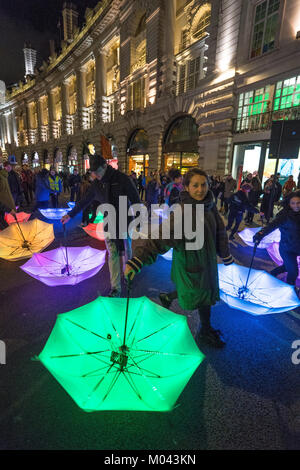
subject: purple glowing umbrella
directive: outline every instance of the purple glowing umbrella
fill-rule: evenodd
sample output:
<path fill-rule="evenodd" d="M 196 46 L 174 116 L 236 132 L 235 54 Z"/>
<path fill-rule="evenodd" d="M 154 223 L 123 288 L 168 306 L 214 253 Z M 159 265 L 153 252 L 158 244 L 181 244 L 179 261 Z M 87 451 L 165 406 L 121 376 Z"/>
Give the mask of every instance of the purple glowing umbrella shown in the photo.
<path fill-rule="evenodd" d="M 67 247 L 63 247 L 43 253 L 36 254 L 26 263 L 20 268 L 36 279 L 49 286 L 68 285 L 75 285 L 97 274 L 104 264 L 105 260 L 106 251 L 102 251 L 94 249 L 89 246 L 83 247 Z"/>
<path fill-rule="evenodd" d="M 283 260 L 280 254 L 279 249 L 279 244 L 278 242 L 274 242 L 272 245 L 268 246 L 267 250 L 269 255 L 275 263 L 279 265 L 283 265 Z M 300 280 L 300 257 L 299 255 L 297 259 L 298 263 L 299 273 L 298 277 Z"/>
<path fill-rule="evenodd" d="M 262 227 L 257 227 L 255 228 L 246 228 L 240 232 L 238 234 L 245 244 L 249 246 L 254 247 L 253 236 L 262 229 L 260 228 Z M 281 235 L 279 229 L 276 229 L 268 235 L 264 237 L 261 241 L 258 246 L 258 248 L 263 249 L 267 248 L 274 242 L 279 242 L 281 237 Z"/>

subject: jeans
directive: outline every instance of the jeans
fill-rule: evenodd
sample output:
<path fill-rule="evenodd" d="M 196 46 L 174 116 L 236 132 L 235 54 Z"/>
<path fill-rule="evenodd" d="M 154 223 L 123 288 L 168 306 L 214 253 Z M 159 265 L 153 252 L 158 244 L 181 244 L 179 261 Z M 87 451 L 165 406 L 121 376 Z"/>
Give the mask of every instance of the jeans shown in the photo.
<path fill-rule="evenodd" d="M 235 225 L 231 232 L 231 235 L 234 235 L 237 231 L 242 220 L 243 216 L 243 212 L 238 212 L 230 210 L 229 212 L 228 219 L 228 224 L 226 228 L 228 230 L 230 230 L 234 221 L 235 221 Z"/>
<path fill-rule="evenodd" d="M 121 291 L 121 278 L 120 257 L 121 253 L 118 245 L 120 245 L 120 241 L 111 240 L 108 238 L 105 239 L 106 248 L 108 252 L 109 257 L 108 262 L 110 275 L 111 289 L 116 290 L 120 293 Z M 128 238 L 123 240 L 124 244 L 123 269 L 124 270 L 127 260 L 132 257 L 131 248 L 131 240 L 132 239 Z"/>

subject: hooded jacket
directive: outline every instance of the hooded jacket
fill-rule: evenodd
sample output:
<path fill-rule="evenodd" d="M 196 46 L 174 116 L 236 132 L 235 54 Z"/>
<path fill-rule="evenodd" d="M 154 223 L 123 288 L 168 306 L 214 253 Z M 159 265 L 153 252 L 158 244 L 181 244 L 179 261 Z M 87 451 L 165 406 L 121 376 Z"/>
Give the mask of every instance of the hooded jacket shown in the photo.
<path fill-rule="evenodd" d="M 273 231 L 278 228 L 281 233 L 281 237 L 280 244 L 285 250 L 297 253 L 297 255 L 300 255 L 300 212 L 295 212 L 289 206 L 278 213 L 274 220 L 266 227 L 258 233 L 260 238 L 261 239 Z"/>
<path fill-rule="evenodd" d="M 5 211 L 9 212 L 12 210 L 16 210 L 15 204 L 12 196 L 8 182 L 8 175 L 6 176 L 3 171 L 0 174 L 0 203 L 2 207 L 3 207 Z"/>
<path fill-rule="evenodd" d="M 196 201 L 184 190 L 181 194 L 181 204 L 183 219 L 188 215 L 187 205 L 192 205 L 192 221 L 193 231 L 196 227 L 196 207 L 198 203 L 204 205 L 204 243 L 202 248 L 198 250 L 186 250 L 186 240 L 184 236 L 180 239 L 175 238 L 174 214 L 172 212 L 168 220 L 170 224 L 170 235 L 167 239 L 162 237 L 162 225 L 160 229 L 159 239 L 143 239 L 133 240 L 132 246 L 134 257 L 128 263 L 135 271 L 139 271 L 143 265 L 149 265 L 155 262 L 157 255 L 166 253 L 169 249 L 173 247 L 173 255 L 171 277 L 176 286 L 180 306 L 184 309 L 192 310 L 203 305 L 212 305 L 219 300 L 219 294 L 217 260 L 217 254 L 223 259 L 225 264 L 230 264 L 234 261 L 230 254 L 227 233 L 223 222 L 216 208 L 212 192 L 210 190 L 203 201 Z"/>

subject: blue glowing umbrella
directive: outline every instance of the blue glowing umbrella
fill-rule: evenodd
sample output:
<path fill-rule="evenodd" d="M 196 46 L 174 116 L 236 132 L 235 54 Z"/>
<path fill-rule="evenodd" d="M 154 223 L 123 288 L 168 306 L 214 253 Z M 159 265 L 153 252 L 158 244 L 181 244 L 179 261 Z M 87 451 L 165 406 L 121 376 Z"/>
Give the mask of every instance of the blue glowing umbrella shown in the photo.
<path fill-rule="evenodd" d="M 44 217 L 51 220 L 59 220 L 70 211 L 71 211 L 71 208 L 50 208 L 48 209 L 39 209 L 39 210 Z"/>
<path fill-rule="evenodd" d="M 265 271 L 252 269 L 249 274 L 249 267 L 239 266 L 234 263 L 228 266 L 222 264 L 218 264 L 220 295 L 223 301 L 233 308 L 245 311 L 256 315 L 285 312 L 291 310 L 300 306 L 300 301 L 297 296 L 293 287 L 272 276 Z"/>
<path fill-rule="evenodd" d="M 71 202 L 71 201 L 67 203 L 70 209 L 73 209 L 75 207 L 76 203 L 75 202 Z"/>

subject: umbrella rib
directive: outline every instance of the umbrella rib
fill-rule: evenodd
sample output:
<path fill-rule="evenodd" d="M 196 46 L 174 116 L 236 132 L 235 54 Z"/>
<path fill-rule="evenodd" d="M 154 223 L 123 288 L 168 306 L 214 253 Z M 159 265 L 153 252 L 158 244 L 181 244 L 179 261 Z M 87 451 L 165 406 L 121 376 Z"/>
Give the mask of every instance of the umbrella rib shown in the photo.
<path fill-rule="evenodd" d="M 110 350 L 106 349 L 108 350 L 104 350 L 92 352 L 87 351 L 87 352 L 75 354 L 64 355 L 52 356 L 49 358 L 54 359 L 61 358 L 78 357 L 88 355 L 98 354 L 106 352 L 110 352 Z"/>
<path fill-rule="evenodd" d="M 166 329 L 175 324 L 175 322 L 173 322 L 163 327 L 156 331 L 155 331 L 148 335 L 143 338 L 140 339 L 136 341 L 136 343 L 140 342 L 160 332 Z"/>
<path fill-rule="evenodd" d="M 134 392 L 140 400 L 145 402 L 146 403 L 143 399 L 137 387 L 134 383 L 132 378 L 131 378 L 129 374 L 128 378 L 126 374 L 124 371 L 124 376 L 130 386 Z"/>
<path fill-rule="evenodd" d="M 64 319 L 64 320 L 69 322 L 74 325 L 100 338 L 106 341 L 108 341 L 107 338 L 105 338 L 102 336 L 86 328 L 81 325 L 78 324 L 67 318 L 68 319 Z"/>
<path fill-rule="evenodd" d="M 111 363 L 104 363 L 107 365 L 105 366 L 86 373 L 81 376 L 83 378 L 95 376 L 92 374 L 97 374 L 108 366 L 110 367 L 111 365 Z M 107 371 L 106 375 L 110 374 L 108 373 L 114 372 L 109 370 L 110 371 Z"/>
<path fill-rule="evenodd" d="M 110 371 L 114 364 L 111 364 L 103 377 L 101 377 L 101 378 L 98 382 L 94 387 L 90 394 L 89 393 L 88 398 L 89 400 L 94 392 L 95 394 L 95 392 L 99 387 L 103 381 Z"/>
<path fill-rule="evenodd" d="M 105 395 L 102 400 L 102 402 L 104 402 L 110 393 L 117 381 L 121 373 L 121 370 L 117 370 L 116 373 L 115 377 L 113 378 L 111 383 Z"/>

